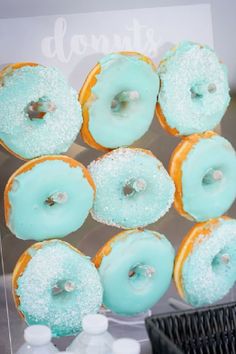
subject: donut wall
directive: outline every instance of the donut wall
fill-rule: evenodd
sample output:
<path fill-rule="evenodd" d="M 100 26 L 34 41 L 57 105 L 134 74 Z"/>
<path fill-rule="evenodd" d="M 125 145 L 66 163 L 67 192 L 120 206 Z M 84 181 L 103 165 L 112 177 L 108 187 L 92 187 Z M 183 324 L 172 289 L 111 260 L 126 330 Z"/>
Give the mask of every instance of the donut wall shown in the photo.
<path fill-rule="evenodd" d="M 143 353 L 148 353 L 148 342 L 143 320 L 149 314 L 210 305 L 236 299 L 236 211 L 235 207 L 236 189 L 235 124 L 235 101 L 229 90 L 229 80 L 224 58 L 219 58 L 214 48 L 210 5 L 202 5 L 66 15 L 0 19 L 0 43 L 2 48 L 6 48 L 0 56 L 0 140 L 1 250 L 4 286 L 11 343 L 13 350 L 18 347 L 26 324 L 45 324 L 49 326 L 59 347 L 70 341 L 68 337 L 81 332 L 81 320 L 86 314 L 102 312 L 111 318 L 111 330 L 114 336 L 130 336 L 142 341 Z M 18 29 L 17 38 L 21 50 L 16 46 L 14 27 Z M 167 25 L 167 18 L 174 21 L 176 28 Z"/>

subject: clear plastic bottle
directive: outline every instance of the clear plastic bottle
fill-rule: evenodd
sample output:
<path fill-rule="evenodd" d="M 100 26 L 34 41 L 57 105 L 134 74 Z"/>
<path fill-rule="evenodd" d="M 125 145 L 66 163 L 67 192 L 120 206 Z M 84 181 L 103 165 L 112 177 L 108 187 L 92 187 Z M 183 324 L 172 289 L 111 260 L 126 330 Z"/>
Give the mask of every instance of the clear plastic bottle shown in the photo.
<path fill-rule="evenodd" d="M 122 338 L 115 341 L 114 342 L 112 348 L 112 354 L 140 354 L 141 352 L 141 347 L 139 342 L 133 339 L 127 338 Z"/>
<path fill-rule="evenodd" d="M 24 336 L 25 342 L 19 349 L 16 353 L 17 354 L 47 354 L 58 353 L 58 349 L 55 347 L 51 341 L 52 336 L 51 331 L 47 326 L 39 325 L 33 325 L 28 327 L 27 327 L 24 332 Z"/>
<path fill-rule="evenodd" d="M 71 351 L 75 354 L 110 354 L 112 349 L 112 345 L 114 340 L 107 330 L 108 328 L 108 320 L 105 316 L 98 314 L 93 315 L 88 315 L 83 318 L 82 324 L 83 332 L 78 335 L 73 341 L 67 349 L 67 351 Z"/>

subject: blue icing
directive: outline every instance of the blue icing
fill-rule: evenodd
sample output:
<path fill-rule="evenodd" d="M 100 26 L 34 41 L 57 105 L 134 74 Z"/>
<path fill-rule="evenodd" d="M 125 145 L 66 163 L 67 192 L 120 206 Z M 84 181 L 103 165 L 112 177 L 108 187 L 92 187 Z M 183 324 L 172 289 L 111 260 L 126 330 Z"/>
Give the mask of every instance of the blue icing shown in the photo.
<path fill-rule="evenodd" d="M 182 271 L 182 281 L 185 297 L 188 302 L 194 306 L 199 306 L 208 305 L 220 300 L 225 296 L 234 285 L 236 281 L 236 220 L 224 220 L 222 219 L 219 226 L 213 229 L 213 233 L 209 237 L 205 237 L 202 234 L 202 241 L 195 244 L 194 249 L 185 261 Z M 226 263 L 224 260 L 226 256 Z"/>
<path fill-rule="evenodd" d="M 235 151 L 232 146 L 227 140 L 220 136 L 214 136 L 210 138 L 202 138 L 198 143 L 194 145 L 192 149 L 188 154 L 182 165 L 182 193 L 183 207 L 185 211 L 198 221 L 203 221 L 220 216 L 228 210 L 236 198 L 236 156 Z M 223 179 L 216 181 L 212 181 L 212 183 L 204 183 L 204 178 L 212 168 L 214 170 L 220 170 L 223 174 Z"/>
<path fill-rule="evenodd" d="M 102 258 L 102 262 L 99 268 L 99 272 L 104 290 L 103 304 L 114 312 L 123 315 L 134 315 L 142 312 L 152 307 L 163 295 L 167 290 L 171 282 L 175 252 L 171 244 L 165 237 L 156 232 L 146 230 L 142 231 L 134 230 L 123 232 L 120 237 L 116 237 L 112 243 L 112 248 L 110 253 Z M 130 271 L 136 269 L 136 273 L 131 277 L 129 275 Z M 140 269 L 136 265 L 141 265 Z M 150 272 L 145 274 L 145 270 Z"/>
<path fill-rule="evenodd" d="M 93 202 L 94 193 L 93 189 L 85 177 L 80 166 L 73 168 L 67 163 L 61 160 L 48 160 L 36 165 L 30 170 L 15 177 L 13 186 L 9 194 L 9 200 L 11 205 L 10 214 L 9 227 L 14 234 L 19 238 L 26 239 L 42 240 L 55 237 L 63 237 L 79 228 L 84 222 L 92 206 Z M 66 193 L 66 199 L 64 203 L 57 203 L 51 206 L 45 203 L 47 198 L 58 192 Z"/>
<path fill-rule="evenodd" d="M 135 56 L 127 56 L 120 54 L 111 54 L 100 60 L 101 72 L 96 76 L 97 81 L 92 90 L 94 97 L 89 107 L 89 129 L 96 142 L 103 146 L 113 148 L 130 145 L 144 134 L 148 129 L 152 121 L 159 87 L 159 78 L 152 66 Z M 111 105 L 114 98 L 123 91 L 135 91 L 140 97 L 129 101 L 117 110 L 112 110 Z"/>
<path fill-rule="evenodd" d="M 161 82 L 161 87 L 158 99 L 167 122 L 171 128 L 175 128 L 183 135 L 188 135 L 194 133 L 198 133 L 213 129 L 221 120 L 230 101 L 229 90 L 226 67 L 219 60 L 213 51 L 208 47 L 189 42 L 183 42 L 171 51 L 167 53 L 158 70 Z"/>
<path fill-rule="evenodd" d="M 58 154 L 67 151 L 75 139 L 80 129 L 82 122 L 82 118 L 80 105 L 77 99 L 77 93 L 69 86 L 67 81 L 57 69 L 40 66 L 35 67 L 25 66 L 15 71 L 4 78 L 4 84 L 0 89 L 0 138 L 9 149 L 26 159 L 48 154 Z M 56 105 L 55 111 L 46 113 L 43 119 L 30 119 L 27 113 L 27 107 L 32 102 L 36 102 L 45 97 Z"/>
<path fill-rule="evenodd" d="M 102 302 L 102 296 L 103 292 L 98 273 L 96 269 L 89 259 L 70 248 L 66 243 L 54 240 L 47 244 L 44 244 L 42 248 L 36 251 L 22 274 L 18 279 L 18 287 L 16 291 L 20 299 L 20 303 L 19 310 L 24 314 L 26 322 L 30 325 L 37 324 L 42 324 L 50 327 L 54 336 L 63 336 L 75 334 L 81 330 L 81 321 L 84 316 L 91 313 L 96 313 L 99 309 Z M 53 287 L 63 281 L 72 281 L 75 287 L 74 291 L 68 292 L 62 292 L 56 295 L 52 293 Z"/>
<path fill-rule="evenodd" d="M 100 222 L 119 227 L 128 228 L 132 228 L 144 226 L 155 222 L 168 211 L 173 201 L 174 191 L 174 185 L 172 180 L 160 161 L 156 157 L 138 149 L 120 148 L 110 153 L 106 154 L 101 158 L 92 162 L 88 167 L 96 186 L 96 192 L 95 201 L 91 212 L 93 217 Z M 145 184 L 145 189 L 129 194 L 125 194 L 125 188 L 131 181 L 141 181 Z"/>

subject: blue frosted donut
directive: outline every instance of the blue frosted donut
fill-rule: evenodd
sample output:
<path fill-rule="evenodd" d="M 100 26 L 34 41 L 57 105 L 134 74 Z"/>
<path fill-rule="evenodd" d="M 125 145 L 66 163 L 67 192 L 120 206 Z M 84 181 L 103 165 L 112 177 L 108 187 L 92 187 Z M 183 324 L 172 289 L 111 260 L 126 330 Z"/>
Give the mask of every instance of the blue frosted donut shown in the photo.
<path fill-rule="evenodd" d="M 187 302 L 194 306 L 199 306 L 208 305 L 220 300 L 227 294 L 234 285 L 236 281 L 236 220 L 228 218 L 220 218 L 203 223 L 196 224 L 183 241 L 180 247 L 175 263 L 174 275 L 176 284 L 180 294 Z"/>
<path fill-rule="evenodd" d="M 16 305 L 19 312 L 24 318 L 28 325 L 41 324 L 50 327 L 54 336 L 58 337 L 63 336 L 73 335 L 81 330 L 81 322 L 84 316 L 88 314 L 93 314 L 99 311 L 102 301 L 102 296 L 103 292 L 99 276 L 97 271 L 90 259 L 82 254 L 76 249 L 69 244 L 58 240 L 52 240 L 35 244 L 25 251 L 18 261 L 13 273 L 13 294 Z"/>
<path fill-rule="evenodd" d="M 221 120 L 225 112 L 230 100 L 226 68 L 219 60 L 213 50 L 208 47 L 189 42 L 183 42 L 167 53 L 160 65 L 158 70 L 160 77 L 161 86 L 158 99 L 157 114 L 163 127 L 172 134 L 177 135 L 187 135 L 204 132 L 213 129 Z"/>
<path fill-rule="evenodd" d="M 0 76 L 0 138 L 4 146 L 10 151 L 17 156 L 24 159 L 29 159 L 43 155 L 50 154 L 59 154 L 68 150 L 79 132 L 82 122 L 82 117 L 80 105 L 77 99 L 76 91 L 69 86 L 67 81 L 57 69 L 44 67 L 40 65 L 32 64 L 22 63 L 22 67 L 20 64 L 7 67 Z"/>
<path fill-rule="evenodd" d="M 170 165 L 170 174 L 175 183 L 176 188 L 175 199 L 175 206 L 179 213 L 189 219 L 197 221 L 205 221 L 209 219 L 218 217 L 225 213 L 232 205 L 236 197 L 236 152 L 228 140 L 212 132 L 207 132 L 203 134 L 194 134 L 184 139 L 177 147 L 172 155 Z"/>
<path fill-rule="evenodd" d="M 104 155 L 91 163 L 88 167 L 96 186 L 96 196 L 91 214 L 94 219 L 100 222 L 122 228 L 129 228 L 142 227 L 155 222 L 167 212 L 173 202 L 174 190 L 174 185 L 170 177 L 160 161 L 148 150 L 140 149 L 120 148 Z"/>
<path fill-rule="evenodd" d="M 138 53 L 132 52 L 123 52 L 110 54 L 101 59 L 88 76 L 80 92 L 80 101 L 84 120 L 81 132 L 84 141 L 94 148 L 102 150 L 107 150 L 130 145 L 142 136 L 148 129 L 152 121 L 157 97 L 159 89 L 159 78 L 157 74 L 156 69 L 150 59 Z"/>
<path fill-rule="evenodd" d="M 171 244 L 164 235 L 159 234 L 158 232 L 146 230 L 129 230 L 121 233 L 115 236 L 102 247 L 93 260 L 99 272 L 104 291 L 103 304 L 108 308 L 114 312 L 123 315 L 134 315 L 150 309 L 163 295 L 167 290 L 171 282 L 174 262 L 174 249 Z"/>
<path fill-rule="evenodd" d="M 30 161 L 19 168 L 10 178 L 5 189 L 5 215 L 6 223 L 10 230 L 19 238 L 26 240 L 33 239 L 38 241 L 55 237 L 63 237 L 76 230 L 83 224 L 93 204 L 95 187 L 92 179 L 85 167 L 75 160 L 66 156 L 45 156 Z"/>

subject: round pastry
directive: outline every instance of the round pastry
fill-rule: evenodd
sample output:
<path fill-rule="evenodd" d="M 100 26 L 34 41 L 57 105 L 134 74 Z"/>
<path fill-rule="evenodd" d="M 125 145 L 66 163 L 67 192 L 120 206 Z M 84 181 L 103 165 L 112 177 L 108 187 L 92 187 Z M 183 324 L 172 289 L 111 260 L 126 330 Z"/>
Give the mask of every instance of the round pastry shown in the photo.
<path fill-rule="evenodd" d="M 236 281 L 236 220 L 224 217 L 202 223 L 196 224 L 189 232 L 183 240 L 181 244 L 175 261 L 174 274 L 174 279 L 180 296 L 193 306 L 199 306 L 208 305 L 220 300 L 225 296 L 234 285 Z"/>
<path fill-rule="evenodd" d="M 79 100 L 81 104 L 83 116 L 82 137 L 87 144 L 96 149 L 106 151 L 119 147 L 131 145 L 135 141 L 143 136 L 148 129 L 152 121 L 159 89 L 159 78 L 154 65 L 150 59 L 141 54 L 134 52 L 121 52 L 108 55 L 101 59 L 95 67 L 89 74 L 79 94 Z"/>
<path fill-rule="evenodd" d="M 54 336 L 64 336 L 73 335 L 81 330 L 81 322 L 84 316 L 88 314 L 95 313 L 100 309 L 103 291 L 98 273 L 92 262 L 85 256 L 69 244 L 58 240 L 51 240 L 34 244 L 22 254 L 17 263 L 14 270 L 12 280 L 13 295 L 15 303 L 20 315 L 24 318 L 28 325 L 41 324 L 50 327 Z"/>
<path fill-rule="evenodd" d="M 1 143 L 5 148 L 16 156 L 23 159 L 29 159 L 43 155 L 50 154 L 59 154 L 68 150 L 75 139 L 80 129 L 82 122 L 82 117 L 80 105 L 78 102 L 76 92 L 69 86 L 67 81 L 57 69 L 53 68 L 49 68 L 33 63 L 18 63 L 8 65 L 0 74 L 0 137 Z"/>
<path fill-rule="evenodd" d="M 173 201 L 174 191 L 174 185 L 172 180 L 160 161 L 148 150 L 141 149 L 121 148 L 104 155 L 91 163 L 88 167 L 96 186 L 96 194 L 94 204 L 91 213 L 94 219 L 102 223 L 123 228 L 131 228 L 142 227 L 155 222 L 168 211 Z"/>
<path fill-rule="evenodd" d="M 184 138 L 174 151 L 170 161 L 170 174 L 174 181 L 176 186 L 175 201 L 175 206 L 178 212 L 183 216 L 191 220 L 200 221 L 205 221 L 209 219 L 218 217 L 225 213 L 230 207 L 234 201 L 236 196 L 236 152 L 228 140 L 212 132 L 207 132 L 202 134 L 197 134 Z"/>
<path fill-rule="evenodd" d="M 226 67 L 219 60 L 213 50 L 208 47 L 189 42 L 182 42 L 166 54 L 159 67 L 158 73 L 159 73 L 161 86 L 158 98 L 158 102 L 156 112 L 162 126 L 170 133 L 174 135 L 189 135 L 195 133 L 201 133 L 214 128 L 221 120 L 226 110 L 230 100 Z"/>
<path fill-rule="evenodd" d="M 4 197 L 6 224 L 9 228 L 17 237 L 25 240 L 29 239 L 40 240 L 56 237 L 63 237 L 76 230 L 83 224 L 93 204 L 95 189 L 93 181 L 87 170 L 82 164 L 71 158 L 66 156 L 45 156 L 30 161 L 21 166 L 10 178 L 5 188 Z"/>
<path fill-rule="evenodd" d="M 146 230 L 128 230 L 120 233 L 107 242 L 98 252 L 93 260 L 99 272 L 104 291 L 103 304 L 115 313 L 123 315 L 134 315 L 147 310 L 153 306 L 163 295 L 167 290 L 170 284 L 172 276 L 174 260 L 174 250 L 171 244 L 164 235 L 159 234 L 158 232 Z"/>

